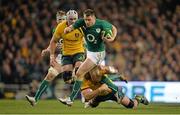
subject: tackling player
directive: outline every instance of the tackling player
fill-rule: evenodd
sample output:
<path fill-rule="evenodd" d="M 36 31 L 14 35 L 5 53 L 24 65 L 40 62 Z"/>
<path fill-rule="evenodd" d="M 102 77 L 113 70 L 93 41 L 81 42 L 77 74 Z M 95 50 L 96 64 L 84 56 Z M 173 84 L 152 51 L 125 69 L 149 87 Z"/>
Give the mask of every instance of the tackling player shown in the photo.
<path fill-rule="evenodd" d="M 118 100 L 116 95 L 115 97 L 115 92 L 105 84 L 104 84 L 100 82 L 94 82 L 96 81 L 92 80 L 92 76 L 94 79 L 95 77 L 103 79 L 103 77 L 107 77 L 108 76 L 104 74 L 111 74 L 118 71 L 113 71 L 116 70 L 111 67 L 111 68 L 107 66 L 98 66 L 94 68 L 89 72 L 85 75 L 85 80 L 84 78 L 83 83 L 81 88 L 81 92 L 84 97 L 86 102 L 85 103 L 85 108 L 90 107 L 96 107 L 98 106 L 100 102 L 105 102 L 103 101 L 111 100 L 116 102 L 119 104 L 121 104 L 127 108 L 136 108 L 140 102 L 141 103 L 147 105 L 149 104 L 148 99 L 147 101 L 146 97 L 140 95 L 136 95 L 134 99 L 133 100 L 124 95 L 120 89 L 119 92 L 123 94 L 121 98 L 119 99 Z M 126 79 L 122 76 L 120 76 L 121 80 L 127 82 Z"/>

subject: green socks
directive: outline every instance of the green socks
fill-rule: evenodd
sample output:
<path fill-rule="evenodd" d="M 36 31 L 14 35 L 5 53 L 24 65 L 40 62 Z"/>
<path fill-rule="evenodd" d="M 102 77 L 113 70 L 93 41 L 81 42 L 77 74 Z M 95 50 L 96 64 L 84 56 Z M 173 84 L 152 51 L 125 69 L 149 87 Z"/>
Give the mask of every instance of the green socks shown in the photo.
<path fill-rule="evenodd" d="M 105 76 L 103 77 L 102 78 L 101 82 L 106 84 L 106 86 L 107 84 L 109 88 L 111 88 L 113 93 L 116 94 L 114 93 L 118 92 L 118 97 L 121 97 L 125 95 L 121 92 L 123 91 L 119 91 L 117 86 L 110 80 L 111 79 L 106 76 Z"/>
<path fill-rule="evenodd" d="M 82 82 L 83 81 L 76 80 L 73 86 L 73 88 L 72 92 L 70 96 L 71 101 L 73 101 L 77 95 L 80 90 Z"/>
<path fill-rule="evenodd" d="M 46 90 L 49 85 L 49 82 L 45 80 L 44 79 L 41 83 L 41 84 L 38 90 L 35 95 L 35 101 L 37 102 L 40 98 L 41 96 Z"/>
<path fill-rule="evenodd" d="M 112 84 L 114 83 L 110 80 L 111 79 L 106 76 L 102 77 L 102 78 L 101 82 L 107 85 L 108 85 L 108 87 L 112 89 L 113 93 L 116 93 L 118 91 L 118 87 L 116 85 Z"/>

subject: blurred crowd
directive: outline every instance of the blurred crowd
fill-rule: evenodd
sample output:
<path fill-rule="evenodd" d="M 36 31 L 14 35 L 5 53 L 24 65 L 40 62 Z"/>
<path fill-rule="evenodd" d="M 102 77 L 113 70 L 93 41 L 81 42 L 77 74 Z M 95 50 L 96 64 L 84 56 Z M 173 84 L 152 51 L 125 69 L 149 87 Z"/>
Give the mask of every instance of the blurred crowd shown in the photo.
<path fill-rule="evenodd" d="M 118 34 L 115 42 L 107 44 L 107 54 L 106 61 L 107 65 L 112 65 L 118 68 L 120 72 L 124 73 L 129 80 L 156 81 L 180 81 L 180 4 L 178 0 L 91 0 L 91 2 L 88 0 L 37 0 L 17 0 L 15 1 L 1 0 L 0 13 L 0 77 L 0 81 L 9 84 L 13 83 L 20 84 L 29 83 L 33 79 L 39 80 L 43 79 L 49 67 L 49 60 L 41 58 L 41 51 L 48 46 L 50 40 L 52 35 L 52 28 L 56 26 L 56 22 L 55 15 L 57 10 L 63 10 L 67 11 L 70 9 L 76 9 L 79 13 L 80 17 L 82 17 L 82 13 L 85 9 L 90 8 L 94 9 L 98 18 L 107 20 L 116 26 L 118 30 Z"/>

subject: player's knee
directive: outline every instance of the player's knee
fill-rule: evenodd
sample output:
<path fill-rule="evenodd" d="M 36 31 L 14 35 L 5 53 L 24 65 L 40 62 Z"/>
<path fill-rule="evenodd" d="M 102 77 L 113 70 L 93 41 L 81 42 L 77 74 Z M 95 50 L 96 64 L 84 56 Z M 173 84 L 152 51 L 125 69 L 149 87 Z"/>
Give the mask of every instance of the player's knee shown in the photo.
<path fill-rule="evenodd" d="M 79 68 L 79 67 L 75 67 L 74 70 L 75 76 L 77 72 Z"/>
<path fill-rule="evenodd" d="M 130 101 L 128 105 L 123 105 L 127 108 L 133 108 L 134 106 L 134 101 L 130 99 Z"/>
<path fill-rule="evenodd" d="M 78 78 L 81 74 L 81 72 L 77 70 L 75 74 Z"/>
<path fill-rule="evenodd" d="M 55 77 L 57 78 L 61 78 L 63 76 L 63 72 L 61 72 Z"/>
<path fill-rule="evenodd" d="M 45 81 L 46 80 L 50 82 L 54 79 L 54 76 L 50 73 L 51 74 L 47 74 L 49 75 L 45 77 Z"/>
<path fill-rule="evenodd" d="M 78 69 L 75 75 L 76 75 L 77 79 L 82 80 L 83 79 L 83 75 L 85 75 L 85 72 L 80 70 L 81 69 Z"/>
<path fill-rule="evenodd" d="M 65 71 L 61 74 L 63 75 L 63 79 L 65 83 L 72 83 L 73 79 L 72 81 L 72 71 Z"/>
<path fill-rule="evenodd" d="M 45 80 L 50 81 L 52 81 L 58 73 L 57 70 L 51 67 L 50 67 L 48 71 L 48 73 L 45 78 Z"/>
<path fill-rule="evenodd" d="M 52 67 L 51 66 L 48 70 L 48 72 L 54 76 L 57 76 L 58 75 L 58 71 Z"/>

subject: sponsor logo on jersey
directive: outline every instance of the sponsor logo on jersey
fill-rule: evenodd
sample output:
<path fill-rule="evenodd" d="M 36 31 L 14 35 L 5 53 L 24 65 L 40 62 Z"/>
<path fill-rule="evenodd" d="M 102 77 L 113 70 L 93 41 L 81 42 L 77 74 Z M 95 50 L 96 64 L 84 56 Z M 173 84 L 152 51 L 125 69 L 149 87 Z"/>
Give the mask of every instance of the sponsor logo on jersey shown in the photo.
<path fill-rule="evenodd" d="M 96 31 L 98 33 L 100 33 L 101 29 L 99 28 L 97 28 Z"/>
<path fill-rule="evenodd" d="M 78 38 L 80 36 L 79 33 L 75 33 L 75 37 Z"/>

